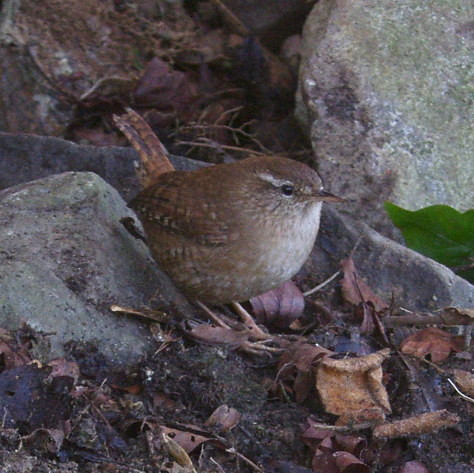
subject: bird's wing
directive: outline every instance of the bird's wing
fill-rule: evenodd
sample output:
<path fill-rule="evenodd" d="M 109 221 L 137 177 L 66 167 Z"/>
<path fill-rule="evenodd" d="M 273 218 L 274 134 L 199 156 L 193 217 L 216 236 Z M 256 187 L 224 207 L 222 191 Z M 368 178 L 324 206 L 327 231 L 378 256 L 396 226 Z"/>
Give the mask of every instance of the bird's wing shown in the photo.
<path fill-rule="evenodd" d="M 161 175 L 157 183 L 144 190 L 128 205 L 138 213 L 146 231 L 149 235 L 154 230 L 163 230 L 202 245 L 220 246 L 226 243 L 229 239 L 228 227 L 219 216 L 217 209 L 209 207 L 208 201 L 205 197 L 201 199 L 196 199 L 196 190 L 189 178 L 189 173 L 177 171 Z"/>

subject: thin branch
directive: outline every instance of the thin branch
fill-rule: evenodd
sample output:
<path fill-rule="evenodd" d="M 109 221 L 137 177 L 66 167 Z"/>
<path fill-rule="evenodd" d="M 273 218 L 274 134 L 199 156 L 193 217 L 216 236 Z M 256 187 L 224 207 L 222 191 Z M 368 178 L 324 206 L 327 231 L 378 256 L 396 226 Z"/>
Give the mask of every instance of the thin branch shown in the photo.
<path fill-rule="evenodd" d="M 191 141 L 178 141 L 174 144 L 179 145 L 183 145 L 199 147 L 211 148 L 216 150 L 220 149 L 224 150 L 233 151 L 260 156 L 267 156 L 267 154 L 244 148 L 227 145 L 222 145 L 212 142 L 211 144 L 207 143 L 203 143 Z M 206 139 L 206 141 L 212 141 L 207 139 Z"/>

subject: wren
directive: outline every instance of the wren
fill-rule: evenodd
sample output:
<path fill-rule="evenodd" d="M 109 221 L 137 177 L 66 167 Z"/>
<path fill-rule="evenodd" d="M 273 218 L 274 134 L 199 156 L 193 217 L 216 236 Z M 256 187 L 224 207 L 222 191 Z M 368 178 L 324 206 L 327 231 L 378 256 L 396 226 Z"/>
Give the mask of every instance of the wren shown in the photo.
<path fill-rule="evenodd" d="M 317 173 L 305 164 L 281 157 L 252 157 L 237 162 L 206 167 L 195 171 L 173 171 L 160 175 L 154 184 L 142 191 L 130 204 L 142 222 L 152 254 L 159 264 L 186 295 L 205 303 L 215 304 L 246 300 L 277 287 L 297 273 L 308 257 L 313 246 L 319 229 L 322 201 L 340 201 L 343 200 L 323 190 L 321 180 Z"/>

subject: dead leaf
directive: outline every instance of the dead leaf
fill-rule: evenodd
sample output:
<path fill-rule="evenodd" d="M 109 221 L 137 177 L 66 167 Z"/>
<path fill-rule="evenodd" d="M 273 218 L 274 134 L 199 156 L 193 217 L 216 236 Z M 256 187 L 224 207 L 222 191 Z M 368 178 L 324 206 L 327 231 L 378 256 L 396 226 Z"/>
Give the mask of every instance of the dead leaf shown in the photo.
<path fill-rule="evenodd" d="M 351 453 L 343 451 L 339 451 L 332 454 L 336 465 L 340 473 L 371 473 L 371 468 Z"/>
<path fill-rule="evenodd" d="M 62 445 L 65 435 L 64 431 L 60 429 L 52 429 L 40 428 L 35 430 L 29 435 L 22 438 L 26 445 L 37 448 L 43 448 L 50 452 L 55 453 L 59 451 Z"/>
<path fill-rule="evenodd" d="M 280 370 L 286 365 L 294 366 L 301 371 L 308 371 L 311 369 L 314 362 L 323 357 L 334 354 L 335 353 L 318 345 L 312 345 L 308 343 L 297 342 L 289 345 L 282 355 L 278 364 L 279 370 Z"/>
<path fill-rule="evenodd" d="M 163 432 L 162 435 L 162 440 L 168 451 L 168 452 L 180 466 L 186 468 L 187 471 L 195 473 L 192 461 L 188 455 L 188 452 L 180 445 L 174 439 Z"/>
<path fill-rule="evenodd" d="M 313 471 L 324 473 L 333 472 L 337 473 L 346 472 L 354 472 L 369 473 L 370 469 L 359 457 L 362 451 L 367 448 L 367 443 L 366 439 L 360 436 L 350 435 L 341 435 L 332 430 L 318 428 L 318 423 L 312 419 L 307 419 L 309 426 L 303 434 L 303 441 L 314 453 L 312 464 Z"/>
<path fill-rule="evenodd" d="M 459 388 L 462 392 L 464 394 L 471 397 L 474 397 L 474 374 L 463 370 L 454 369 L 454 379 Z"/>
<path fill-rule="evenodd" d="M 384 349 L 370 355 L 340 360 L 327 357 L 322 360 L 316 369 L 316 387 L 324 405 L 326 411 L 333 414 L 340 415 L 358 411 L 371 411 L 378 408 L 382 413 L 390 413 L 391 409 L 386 390 L 382 383 L 382 371 L 381 364 L 390 354 L 390 349 Z"/>
<path fill-rule="evenodd" d="M 254 314 L 259 322 L 267 326 L 271 326 L 281 328 L 287 328 L 297 319 L 302 315 L 304 308 L 304 296 L 300 290 L 293 281 L 288 281 L 277 288 L 255 297 L 250 300 Z"/>
<path fill-rule="evenodd" d="M 388 308 L 388 304 L 376 295 L 368 285 L 368 284 L 364 282 L 358 274 L 352 258 L 344 259 L 341 264 L 344 274 L 342 281 L 342 292 L 345 299 L 349 302 L 356 305 L 362 303 L 371 303 L 376 311 L 380 312 Z"/>
<path fill-rule="evenodd" d="M 236 349 L 238 348 L 248 341 L 249 335 L 248 331 L 239 331 L 221 327 L 205 324 L 201 324 L 194 327 L 188 332 L 191 337 L 200 342 L 212 345 L 224 345 L 231 349 Z"/>
<path fill-rule="evenodd" d="M 241 417 L 240 413 L 234 408 L 230 408 L 226 405 L 221 405 L 210 416 L 205 423 L 206 426 L 213 427 L 218 427 L 219 432 L 226 432 L 230 430 L 236 426 L 239 422 Z"/>
<path fill-rule="evenodd" d="M 278 364 L 278 373 L 276 381 L 288 382 L 292 383 L 292 388 L 295 394 L 295 400 L 299 403 L 303 402 L 308 396 L 314 385 L 314 376 L 313 363 L 320 358 L 334 353 L 319 346 L 311 345 L 307 343 L 298 342 L 289 345 L 282 355 Z"/>
<path fill-rule="evenodd" d="M 452 350 L 458 352 L 463 350 L 464 337 L 460 336 L 455 336 L 443 330 L 434 327 L 430 327 L 419 331 L 409 336 L 402 341 L 400 345 L 400 349 L 402 353 L 416 356 L 420 358 L 430 355 L 431 361 L 435 363 L 440 362 L 447 358 Z"/>
<path fill-rule="evenodd" d="M 32 360 L 30 356 L 24 348 L 16 346 L 12 343 L 5 341 L 0 341 L 0 354 L 3 358 L 3 362 L 4 370 L 8 370 L 30 363 Z"/>
<path fill-rule="evenodd" d="M 208 441 L 212 439 L 212 437 L 207 437 L 200 435 L 196 434 L 193 432 L 183 431 L 166 427 L 165 425 L 160 427 L 162 433 L 165 434 L 188 453 L 192 452 L 196 448 L 204 442 Z"/>
<path fill-rule="evenodd" d="M 471 323 L 474 319 L 474 309 L 464 308 L 451 307 L 447 307 L 442 311 L 449 314 L 453 314 L 461 317 L 471 321 Z"/>

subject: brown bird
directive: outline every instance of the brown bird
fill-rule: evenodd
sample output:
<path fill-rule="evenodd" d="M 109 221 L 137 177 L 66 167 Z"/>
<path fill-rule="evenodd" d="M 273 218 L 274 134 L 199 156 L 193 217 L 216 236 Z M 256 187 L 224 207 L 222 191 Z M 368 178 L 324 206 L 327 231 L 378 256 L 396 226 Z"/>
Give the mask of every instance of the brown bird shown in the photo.
<path fill-rule="evenodd" d="M 233 163 L 216 165 L 189 172 L 173 171 L 160 175 L 154 184 L 142 191 L 130 204 L 142 221 L 153 257 L 183 292 L 192 298 L 210 304 L 243 301 L 279 286 L 297 273 L 309 255 L 319 228 L 322 201 L 340 201 L 343 200 L 323 190 L 321 180 L 315 171 L 300 162 L 280 157 L 252 157 Z"/>

